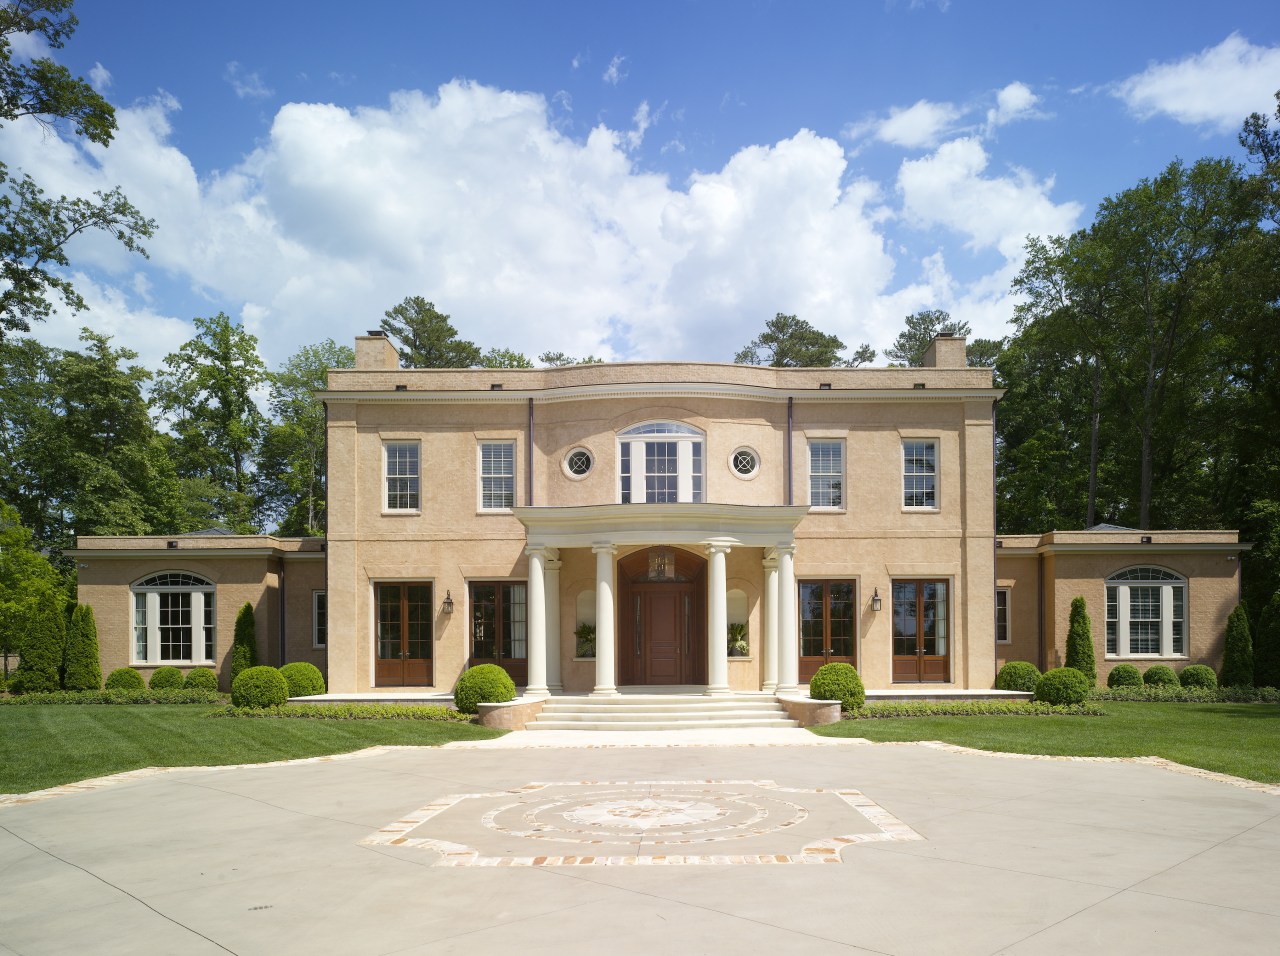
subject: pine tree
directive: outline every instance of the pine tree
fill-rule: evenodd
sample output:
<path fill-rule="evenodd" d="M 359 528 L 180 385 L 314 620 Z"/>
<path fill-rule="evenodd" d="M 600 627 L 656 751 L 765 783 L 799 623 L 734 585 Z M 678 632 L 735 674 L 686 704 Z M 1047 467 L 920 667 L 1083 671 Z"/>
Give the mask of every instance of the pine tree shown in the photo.
<path fill-rule="evenodd" d="M 65 600 L 52 589 L 42 588 L 31 604 L 26 638 L 21 645 L 21 662 L 17 671 L 21 689 L 25 693 L 56 691 L 60 689 L 60 666 L 63 658 L 66 635 L 63 606 Z"/>
<path fill-rule="evenodd" d="M 1260 622 L 1254 649 L 1254 673 L 1255 685 L 1261 687 L 1280 687 L 1280 591 L 1277 591 L 1266 606 Z"/>
<path fill-rule="evenodd" d="M 1097 677 L 1090 618 L 1087 613 L 1085 597 L 1077 596 L 1072 601 L 1066 651 L 1066 666 L 1079 671 L 1085 675 L 1091 687 L 1095 685 Z"/>
<path fill-rule="evenodd" d="M 258 657 L 256 641 L 256 625 L 254 611 L 251 603 L 246 602 L 239 611 L 235 621 L 234 636 L 231 657 L 231 678 L 232 684 L 241 671 L 258 665 Z"/>
<path fill-rule="evenodd" d="M 1229 616 L 1226 628 L 1224 659 L 1219 685 L 1226 687 L 1242 686 L 1246 687 L 1254 685 L 1254 661 L 1252 644 L 1246 611 L 1243 604 L 1238 604 Z"/>
<path fill-rule="evenodd" d="M 63 684 L 67 690 L 101 690 L 102 682 L 99 647 L 95 620 L 92 607 L 88 605 L 77 605 L 72 612 L 66 643 Z"/>

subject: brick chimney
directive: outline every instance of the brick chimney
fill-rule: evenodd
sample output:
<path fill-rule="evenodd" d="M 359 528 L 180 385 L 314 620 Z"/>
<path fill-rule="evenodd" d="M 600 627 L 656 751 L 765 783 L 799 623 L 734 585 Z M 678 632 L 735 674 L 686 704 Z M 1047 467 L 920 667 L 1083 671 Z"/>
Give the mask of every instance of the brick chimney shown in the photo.
<path fill-rule="evenodd" d="M 939 333 L 933 339 L 928 346 L 923 358 L 923 366 L 937 368 L 967 368 L 966 339 L 950 333 Z"/>
<path fill-rule="evenodd" d="M 396 370 L 400 368 L 399 354 L 384 331 L 374 329 L 363 336 L 357 336 L 355 341 L 356 369 L 378 371 L 385 370 Z"/>

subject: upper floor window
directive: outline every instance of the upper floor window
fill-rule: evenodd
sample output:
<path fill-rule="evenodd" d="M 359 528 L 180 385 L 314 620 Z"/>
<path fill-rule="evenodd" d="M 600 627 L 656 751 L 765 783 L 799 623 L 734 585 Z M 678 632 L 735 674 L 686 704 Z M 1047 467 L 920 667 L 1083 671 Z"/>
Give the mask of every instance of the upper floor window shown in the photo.
<path fill-rule="evenodd" d="M 937 509 L 936 475 L 937 465 L 937 442 L 913 440 L 902 442 L 903 460 L 903 508 Z"/>
<path fill-rule="evenodd" d="M 635 426 L 619 433 L 620 475 L 620 499 L 622 503 L 668 503 L 704 501 L 704 437 L 702 432 L 688 425 L 672 422 L 652 422 Z"/>
<path fill-rule="evenodd" d="M 322 649 L 327 648 L 327 596 L 325 591 L 321 590 L 312 591 L 313 597 L 313 648 Z"/>
<path fill-rule="evenodd" d="M 1186 614 L 1186 580 L 1165 569 L 1154 567 L 1134 567 L 1116 573 L 1106 580 L 1106 654 L 1113 656 L 1147 656 L 1174 657 L 1187 655 Z"/>
<path fill-rule="evenodd" d="M 420 478 L 419 442 L 384 442 L 384 451 L 386 491 L 385 507 L 387 511 L 404 510 L 418 511 L 420 506 L 419 482 Z"/>
<path fill-rule="evenodd" d="M 1001 643 L 1010 643 L 1009 618 L 1009 589 L 1005 588 L 996 589 L 996 642 Z"/>
<path fill-rule="evenodd" d="M 211 581 L 187 572 L 163 572 L 146 578 L 133 586 L 133 662 L 142 664 L 209 663 L 215 661 L 215 588 Z"/>
<path fill-rule="evenodd" d="M 488 511 L 509 511 L 514 507 L 515 489 L 515 443 L 510 441 L 482 442 L 480 446 L 480 509 Z"/>
<path fill-rule="evenodd" d="M 809 441 L 810 481 L 810 506 L 814 508 L 829 509 L 840 509 L 844 507 L 843 488 L 843 442 L 838 440 Z"/>

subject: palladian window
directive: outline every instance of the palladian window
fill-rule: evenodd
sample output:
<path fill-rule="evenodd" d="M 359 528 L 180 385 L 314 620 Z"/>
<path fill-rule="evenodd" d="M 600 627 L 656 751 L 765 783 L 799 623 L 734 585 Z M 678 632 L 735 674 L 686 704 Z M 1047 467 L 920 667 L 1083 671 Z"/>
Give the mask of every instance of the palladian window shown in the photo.
<path fill-rule="evenodd" d="M 210 581 L 188 572 L 163 572 L 144 579 L 132 587 L 133 607 L 133 647 L 132 662 L 136 664 L 193 664 L 214 662 L 216 649 L 215 624 L 215 585 Z"/>
<path fill-rule="evenodd" d="M 1186 608 L 1186 580 L 1172 572 L 1156 567 L 1134 567 L 1119 572 L 1106 580 L 1106 652 L 1108 656 L 1128 657 L 1132 656 L 1177 657 L 1187 655 Z"/>
<path fill-rule="evenodd" d="M 702 432 L 688 425 L 672 422 L 652 422 L 635 426 L 619 433 L 620 479 L 620 502 L 625 503 L 668 503 L 704 501 L 704 436 Z"/>

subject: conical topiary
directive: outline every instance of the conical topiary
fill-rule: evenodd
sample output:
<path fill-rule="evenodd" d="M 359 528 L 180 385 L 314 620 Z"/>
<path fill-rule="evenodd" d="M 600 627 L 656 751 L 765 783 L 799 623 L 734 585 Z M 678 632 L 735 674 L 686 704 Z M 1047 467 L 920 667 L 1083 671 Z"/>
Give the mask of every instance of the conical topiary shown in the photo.
<path fill-rule="evenodd" d="M 91 605 L 78 604 L 73 610 L 66 643 L 63 684 L 67 690 L 100 690 L 102 685 L 102 679 L 96 623 Z"/>
<path fill-rule="evenodd" d="M 1243 604 L 1238 604 L 1229 616 L 1226 628 L 1224 658 L 1219 684 L 1224 687 L 1243 687 L 1254 686 L 1254 664 L 1252 644 L 1246 611 Z"/>
<path fill-rule="evenodd" d="M 234 635 L 231 657 L 231 679 L 232 685 L 241 671 L 258 665 L 258 658 L 256 640 L 256 627 L 254 611 L 251 603 L 247 602 L 241 608 L 235 620 Z"/>
<path fill-rule="evenodd" d="M 52 588 L 42 588 L 30 606 L 26 636 L 21 645 L 21 661 L 17 671 L 21 688 L 24 693 L 50 692 L 60 690 L 60 666 L 62 662 L 66 637 L 63 600 Z"/>
<path fill-rule="evenodd" d="M 1097 676 L 1090 618 L 1087 613 L 1085 597 L 1077 596 L 1072 600 L 1066 650 L 1066 666 L 1083 673 L 1091 688 L 1095 685 Z"/>
<path fill-rule="evenodd" d="M 1254 645 L 1254 684 L 1259 687 L 1280 687 L 1280 591 L 1277 591 L 1268 603 L 1261 618 Z"/>

